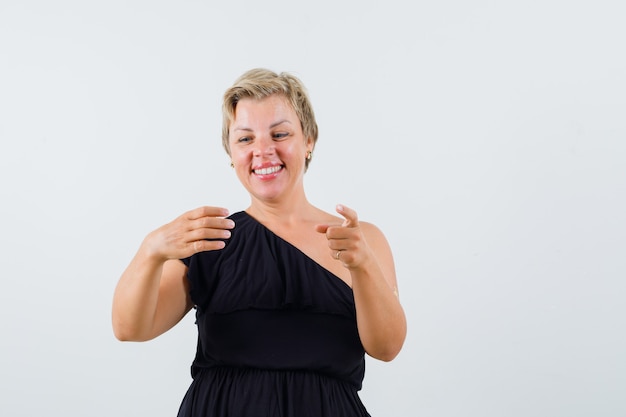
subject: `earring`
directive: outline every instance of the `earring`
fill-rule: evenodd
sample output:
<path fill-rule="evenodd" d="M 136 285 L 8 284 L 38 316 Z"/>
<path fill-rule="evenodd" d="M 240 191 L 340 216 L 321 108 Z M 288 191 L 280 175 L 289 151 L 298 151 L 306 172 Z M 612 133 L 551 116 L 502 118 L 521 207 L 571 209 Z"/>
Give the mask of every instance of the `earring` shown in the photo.
<path fill-rule="evenodd" d="M 309 160 L 311 160 L 312 156 L 312 152 L 311 151 L 307 151 L 306 159 Z"/>
<path fill-rule="evenodd" d="M 231 166 L 229 167 L 234 168 L 234 164 L 231 160 L 230 165 Z"/>

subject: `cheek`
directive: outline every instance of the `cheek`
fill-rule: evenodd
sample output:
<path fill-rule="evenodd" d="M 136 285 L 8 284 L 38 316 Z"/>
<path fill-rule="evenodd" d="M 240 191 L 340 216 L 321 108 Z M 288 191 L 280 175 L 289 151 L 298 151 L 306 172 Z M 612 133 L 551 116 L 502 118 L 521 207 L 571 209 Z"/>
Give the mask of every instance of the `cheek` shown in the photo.
<path fill-rule="evenodd" d="M 231 149 L 231 158 L 234 162 L 236 161 L 241 162 L 239 163 L 245 162 L 250 160 L 252 156 L 252 152 L 242 151 L 241 150 L 233 151 Z"/>
<path fill-rule="evenodd" d="M 288 156 L 292 156 L 292 157 L 300 154 L 301 152 L 304 156 L 305 151 L 301 149 L 304 149 L 298 144 L 293 142 L 279 149 L 278 151 L 282 153 L 283 155 Z"/>

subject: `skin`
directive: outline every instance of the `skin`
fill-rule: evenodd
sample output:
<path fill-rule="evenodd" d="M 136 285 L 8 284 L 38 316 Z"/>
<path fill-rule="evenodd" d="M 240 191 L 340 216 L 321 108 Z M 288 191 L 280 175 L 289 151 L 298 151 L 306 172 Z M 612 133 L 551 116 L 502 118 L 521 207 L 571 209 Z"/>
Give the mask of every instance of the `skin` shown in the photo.
<path fill-rule="evenodd" d="M 313 142 L 304 136 L 296 113 L 282 96 L 274 95 L 260 100 L 245 98 L 238 103 L 229 138 L 230 153 L 236 174 L 250 195 L 251 203 L 246 212 L 349 285 L 354 293 L 359 334 L 366 353 L 375 358 L 389 362 L 398 355 L 406 336 L 406 319 L 397 295 L 397 284 L 392 253 L 384 234 L 373 224 L 361 222 L 353 209 L 342 205 L 336 207 L 337 215 L 320 210 L 307 201 L 303 184 L 306 155 L 313 150 Z M 234 223 L 226 218 L 228 210 L 217 207 L 201 207 L 184 214 L 146 236 L 137 253 L 121 277 L 115 291 L 113 303 L 113 328 L 117 339 L 139 341 L 149 340 L 167 331 L 182 319 L 192 307 L 186 275 L 186 266 L 178 260 L 201 251 L 223 249 L 224 242 L 204 239 L 228 239 Z"/>

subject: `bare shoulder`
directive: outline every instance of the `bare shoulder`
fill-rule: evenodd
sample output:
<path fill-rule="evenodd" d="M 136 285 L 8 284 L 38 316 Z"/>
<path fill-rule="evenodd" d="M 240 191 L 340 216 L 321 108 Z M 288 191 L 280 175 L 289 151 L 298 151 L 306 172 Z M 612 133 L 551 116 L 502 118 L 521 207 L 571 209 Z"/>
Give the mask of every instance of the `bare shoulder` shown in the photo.
<path fill-rule="evenodd" d="M 380 228 L 372 223 L 363 221 L 360 221 L 359 223 L 363 235 L 369 247 L 370 247 L 382 270 L 385 278 L 393 290 L 397 295 L 397 282 L 394 258 L 390 245 L 386 237 Z"/>
<path fill-rule="evenodd" d="M 314 216 L 317 223 L 335 224 L 339 223 L 340 225 L 344 220 L 343 218 L 335 214 L 326 211 L 316 207 L 314 207 Z"/>
<path fill-rule="evenodd" d="M 379 243 L 382 245 L 388 246 L 387 239 L 383 232 L 379 227 L 372 223 L 365 221 L 360 221 L 359 224 L 361 228 L 366 239 L 373 242 Z"/>

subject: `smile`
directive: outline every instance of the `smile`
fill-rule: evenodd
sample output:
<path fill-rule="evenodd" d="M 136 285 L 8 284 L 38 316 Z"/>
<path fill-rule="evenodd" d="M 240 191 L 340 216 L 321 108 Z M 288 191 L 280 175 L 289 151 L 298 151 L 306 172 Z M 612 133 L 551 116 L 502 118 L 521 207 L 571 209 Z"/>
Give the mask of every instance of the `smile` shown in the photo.
<path fill-rule="evenodd" d="M 284 167 L 281 165 L 277 165 L 279 166 L 276 166 L 261 168 L 253 170 L 254 173 L 258 175 L 268 175 L 273 174 L 281 170 Z"/>

